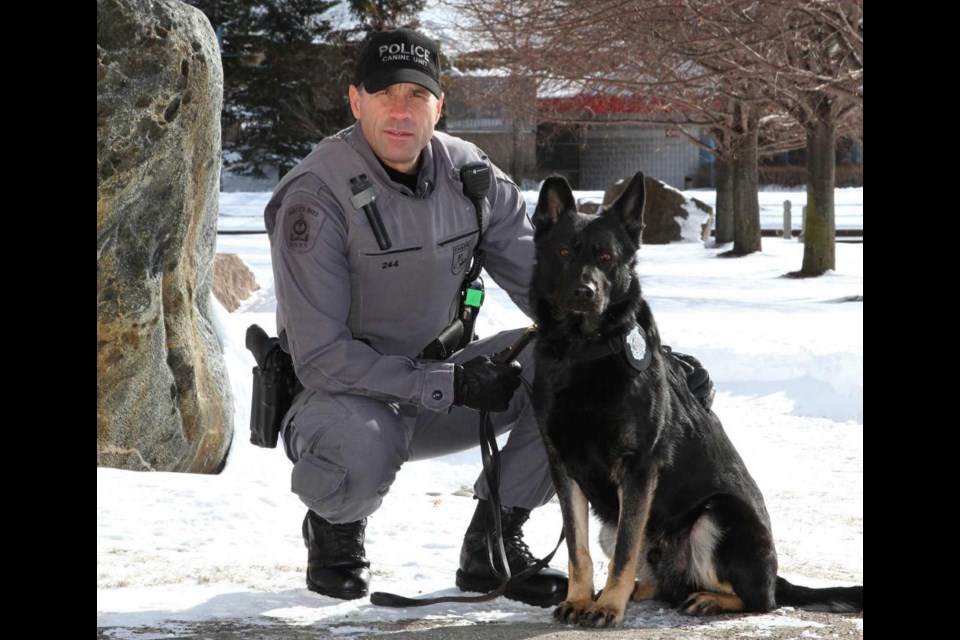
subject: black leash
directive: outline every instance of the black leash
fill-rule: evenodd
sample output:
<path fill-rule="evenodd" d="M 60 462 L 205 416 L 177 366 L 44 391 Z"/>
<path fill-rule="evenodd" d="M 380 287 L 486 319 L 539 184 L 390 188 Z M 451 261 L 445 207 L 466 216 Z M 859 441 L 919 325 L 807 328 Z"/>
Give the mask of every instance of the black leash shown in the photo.
<path fill-rule="evenodd" d="M 502 582 L 497 588 L 486 594 L 475 596 L 449 596 L 429 598 L 411 598 L 383 592 L 373 592 L 370 597 L 371 603 L 378 606 L 395 607 L 416 607 L 442 603 L 478 603 L 492 600 L 504 594 L 511 581 L 515 584 L 527 579 L 547 566 L 564 539 L 563 531 L 555 548 L 546 556 L 517 575 L 512 577 L 504 546 L 499 493 L 500 463 L 499 449 L 489 413 L 483 410 L 480 414 L 480 446 L 483 471 L 490 493 L 487 503 L 485 539 L 489 561 L 494 574 Z M 518 340 L 507 351 L 496 359 L 504 363 L 515 359 L 536 335 L 536 324 L 526 330 Z M 528 383 L 523 381 L 526 391 L 532 393 Z"/>

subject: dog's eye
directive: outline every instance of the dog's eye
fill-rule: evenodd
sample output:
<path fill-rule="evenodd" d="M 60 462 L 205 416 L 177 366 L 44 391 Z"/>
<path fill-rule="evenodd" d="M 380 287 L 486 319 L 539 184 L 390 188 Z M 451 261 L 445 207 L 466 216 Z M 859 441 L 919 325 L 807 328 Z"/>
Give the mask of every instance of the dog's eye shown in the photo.
<path fill-rule="evenodd" d="M 611 252 L 607 251 L 601 252 L 599 257 L 601 261 L 605 263 L 609 262 L 613 260 L 613 256 Z"/>
<path fill-rule="evenodd" d="M 560 248 L 558 252 L 561 257 L 565 258 L 570 256 L 571 252 L 570 248 L 565 246 Z"/>

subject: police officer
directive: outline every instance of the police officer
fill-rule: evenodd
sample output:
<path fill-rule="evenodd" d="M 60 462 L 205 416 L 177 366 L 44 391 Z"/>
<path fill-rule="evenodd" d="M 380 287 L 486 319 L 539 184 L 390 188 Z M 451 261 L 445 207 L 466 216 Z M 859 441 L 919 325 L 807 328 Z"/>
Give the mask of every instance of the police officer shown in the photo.
<path fill-rule="evenodd" d="M 443 106 L 438 51 L 434 43 L 415 31 L 403 29 L 375 34 L 361 51 L 349 96 L 356 124 L 324 140 L 278 184 L 265 211 L 277 294 L 277 327 L 303 388 L 284 419 L 281 432 L 286 453 L 293 463 L 292 489 L 308 507 L 302 534 L 308 550 L 307 588 L 343 600 L 368 594 L 369 567 L 364 548 L 365 519 L 379 508 L 403 463 L 477 446 L 478 410 L 489 410 L 496 433 L 511 432 L 501 454 L 501 496 L 504 539 L 513 574 L 535 562 L 521 535 L 531 509 L 546 503 L 554 493 L 546 456 L 527 394 L 515 392 L 522 376 L 532 380 L 532 349 L 526 349 L 515 362 L 501 364 L 491 357 L 518 340 L 521 328 L 471 342 L 446 360 L 428 360 L 420 354 L 457 316 L 464 277 L 478 240 L 486 254 L 485 269 L 518 307 L 531 316 L 527 295 L 534 253 L 533 234 L 521 192 L 475 145 L 434 130 Z M 466 532 L 455 582 L 464 591 L 487 591 L 497 586 L 483 540 L 483 515 L 489 490 L 481 477 L 474 487 L 480 503 Z M 505 596 L 542 607 L 560 602 L 566 594 L 566 575 L 548 567 L 525 582 L 508 587 Z M 482 161 L 492 169 L 491 184 L 479 212 L 464 190 L 458 169 Z"/>

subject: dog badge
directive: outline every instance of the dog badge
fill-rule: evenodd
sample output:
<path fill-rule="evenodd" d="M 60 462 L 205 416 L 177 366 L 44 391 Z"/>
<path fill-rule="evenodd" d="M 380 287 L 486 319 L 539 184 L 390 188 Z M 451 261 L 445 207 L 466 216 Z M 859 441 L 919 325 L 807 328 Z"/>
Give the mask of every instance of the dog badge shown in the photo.
<path fill-rule="evenodd" d="M 645 370 L 649 365 L 652 358 L 652 354 L 647 346 L 646 338 L 640 328 L 635 326 L 631 331 L 623 336 L 624 344 L 624 353 L 628 361 L 636 370 L 641 371 Z"/>

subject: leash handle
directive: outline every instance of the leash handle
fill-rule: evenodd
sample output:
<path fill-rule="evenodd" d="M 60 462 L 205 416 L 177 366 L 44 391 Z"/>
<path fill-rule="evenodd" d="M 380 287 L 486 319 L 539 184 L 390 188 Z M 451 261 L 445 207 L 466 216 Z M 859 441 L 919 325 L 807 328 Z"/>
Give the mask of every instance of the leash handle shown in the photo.
<path fill-rule="evenodd" d="M 529 343 L 535 337 L 538 326 L 535 322 L 534 324 L 527 328 L 517 341 L 507 351 L 501 355 L 500 354 L 495 358 L 498 363 L 506 363 L 515 359 Z"/>
<path fill-rule="evenodd" d="M 502 595 L 506 590 L 508 583 L 504 582 L 491 593 L 475 596 L 451 596 L 416 599 L 383 592 L 375 592 L 370 595 L 370 600 L 373 605 L 386 607 L 399 608 L 418 607 L 444 603 L 478 603 L 492 600 Z"/>
<path fill-rule="evenodd" d="M 479 437 L 483 471 L 489 491 L 487 503 L 485 542 L 489 562 L 494 576 L 505 584 L 511 580 L 512 576 L 508 561 L 503 538 L 499 484 L 500 480 L 500 456 L 495 432 L 488 411 L 483 411 L 480 415 L 480 430 Z M 518 340 L 502 354 L 498 354 L 494 361 L 505 364 L 514 360 L 531 341 L 535 335 L 537 325 L 534 324 L 523 332 Z"/>
<path fill-rule="evenodd" d="M 484 474 L 489 492 L 489 497 L 486 504 L 487 510 L 485 517 L 485 542 L 488 559 L 493 575 L 505 584 L 512 578 L 504 544 L 501 514 L 501 505 L 499 497 L 500 463 L 499 451 L 495 433 L 487 411 L 482 411 L 480 417 L 480 448 Z"/>
<path fill-rule="evenodd" d="M 479 436 L 482 464 L 490 495 L 486 517 L 487 530 L 485 537 L 486 548 L 492 571 L 502 582 L 494 591 L 478 596 L 449 596 L 430 598 L 411 598 L 383 592 L 375 592 L 370 595 L 370 600 L 373 605 L 399 608 L 424 606 L 443 603 L 477 603 L 492 600 L 502 595 L 510 582 L 520 582 L 537 573 L 549 564 L 564 538 L 563 531 L 555 548 L 544 558 L 515 576 L 511 576 L 503 540 L 499 491 L 499 451 L 494 430 L 487 411 L 480 412 Z M 505 363 L 515 359 L 535 336 L 537 328 L 535 324 L 526 329 L 519 339 L 501 355 L 494 358 L 497 362 Z"/>

